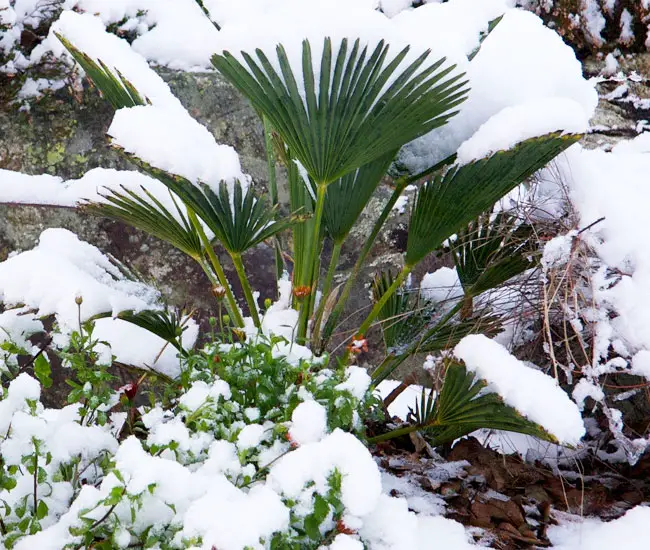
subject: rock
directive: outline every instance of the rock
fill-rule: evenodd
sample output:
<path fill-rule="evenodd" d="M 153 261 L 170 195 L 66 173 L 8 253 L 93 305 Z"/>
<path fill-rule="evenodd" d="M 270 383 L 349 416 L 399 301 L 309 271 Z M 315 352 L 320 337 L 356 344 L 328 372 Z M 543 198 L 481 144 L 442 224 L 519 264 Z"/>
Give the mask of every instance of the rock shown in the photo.
<path fill-rule="evenodd" d="M 0 112 L 0 168 L 35 174 L 46 173 L 68 179 L 78 178 L 94 167 L 136 169 L 109 147 L 106 134 L 113 116 L 113 110 L 94 89 L 86 88 L 79 97 L 65 88 L 32 104 L 28 113 L 6 105 Z M 94 217 L 74 209 L 42 206 L 0 205 L 0 261 L 11 251 L 33 248 L 42 230 L 51 227 L 64 227 L 134 268 L 144 276 L 153 279 L 173 305 L 197 307 L 211 315 L 214 304 L 206 278 L 194 262 L 167 244 L 115 221 Z M 267 184 L 267 164 L 262 127 L 256 114 L 247 101 L 217 73 L 188 73 L 159 68 L 160 73 L 189 112 L 212 132 L 218 142 L 232 145 L 239 154 L 244 171 L 252 175 L 256 185 L 264 190 Z M 399 264 L 405 241 L 405 216 L 396 214 L 391 217 L 388 229 L 380 235 L 370 260 L 350 298 L 349 312 L 365 312 L 368 302 L 367 286 L 374 271 Z M 336 277 L 336 283 L 343 282 L 373 224 L 392 192 L 385 184 L 378 191 L 342 249 L 340 273 Z M 274 275 L 274 253 L 269 247 L 261 244 L 244 257 L 253 288 L 260 291 L 260 303 L 276 294 Z M 223 263 L 237 294 L 241 290 L 227 255 L 222 253 Z M 280 200 L 288 200 L 285 172 L 279 168 Z M 381 343 L 377 332 L 373 340 L 375 352 L 366 357 L 372 361 Z"/>

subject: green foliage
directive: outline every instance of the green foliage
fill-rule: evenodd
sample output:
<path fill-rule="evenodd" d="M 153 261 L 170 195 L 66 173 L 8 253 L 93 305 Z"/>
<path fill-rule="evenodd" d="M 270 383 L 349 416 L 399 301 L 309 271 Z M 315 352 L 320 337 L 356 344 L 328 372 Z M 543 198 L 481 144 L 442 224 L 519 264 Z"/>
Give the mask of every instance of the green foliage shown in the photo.
<path fill-rule="evenodd" d="M 358 219 L 381 180 L 386 173 L 396 153 L 391 151 L 385 156 L 377 159 L 344 176 L 328 186 L 324 207 L 324 222 L 329 237 L 336 243 L 342 243 Z"/>
<path fill-rule="evenodd" d="M 442 245 L 444 241 L 494 205 L 501 198 L 578 140 L 579 136 L 556 133 L 527 140 L 506 151 L 500 151 L 489 157 L 452 168 L 443 176 L 437 177 L 423 185 L 418 192 L 411 216 L 405 261 L 408 266 L 414 266 L 428 254 Z"/>
<path fill-rule="evenodd" d="M 90 203 L 84 207 L 91 213 L 115 219 L 142 230 L 159 238 L 171 244 L 194 259 L 199 260 L 202 256 L 202 244 L 199 236 L 187 217 L 186 211 L 178 204 L 178 200 L 170 191 L 170 196 L 174 204 L 176 212 L 172 213 L 152 194 L 142 186 L 140 193 L 122 187 L 123 191 L 109 190 L 104 196 L 105 202 Z"/>
<path fill-rule="evenodd" d="M 112 70 L 100 60 L 96 62 L 89 56 L 79 50 L 64 37 L 58 33 L 54 33 L 57 37 L 83 69 L 86 74 L 97 87 L 106 99 L 116 109 L 141 105 L 145 105 L 149 103 L 147 99 L 142 97 L 132 84 L 116 69 Z"/>
<path fill-rule="evenodd" d="M 449 77 L 455 66 L 441 69 L 444 59 L 427 66 L 428 51 L 406 66 L 404 61 L 408 52 L 407 47 L 391 59 L 388 55 L 389 47 L 382 40 L 371 53 L 356 40 L 350 49 L 347 38 L 333 49 L 331 39 L 325 38 L 323 45 L 319 75 L 314 74 L 311 44 L 305 39 L 302 51 L 302 79 L 297 78 L 282 45 L 276 47 L 280 75 L 262 50 L 256 50 L 257 61 L 249 54 L 241 52 L 246 66 L 228 52 L 213 56 L 212 61 L 216 68 L 234 84 L 269 121 L 317 184 L 329 184 L 348 173 L 400 147 L 406 143 L 444 124 L 456 113 L 452 110 L 465 99 L 467 90 L 461 74 Z M 315 83 L 318 76 L 318 90 Z"/>
<path fill-rule="evenodd" d="M 445 374 L 444 383 L 439 393 L 432 390 L 423 389 L 421 397 L 410 417 L 410 426 L 371 438 L 371 442 L 377 442 L 420 430 L 437 446 L 454 441 L 479 429 L 485 428 L 516 432 L 531 435 L 541 439 L 557 443 L 556 438 L 535 423 L 528 420 L 511 407 L 505 404 L 497 393 L 486 393 L 486 382 L 479 380 L 461 364 L 449 361 L 445 365 Z"/>
<path fill-rule="evenodd" d="M 531 225 L 519 223 L 516 218 L 500 212 L 493 220 L 487 213 L 471 222 L 467 228 L 459 232 L 456 239 L 452 244 L 452 252 L 460 282 L 466 295 L 475 297 L 488 290 L 495 288 L 527 270 L 536 266 L 536 255 L 532 239 L 534 235 Z"/>

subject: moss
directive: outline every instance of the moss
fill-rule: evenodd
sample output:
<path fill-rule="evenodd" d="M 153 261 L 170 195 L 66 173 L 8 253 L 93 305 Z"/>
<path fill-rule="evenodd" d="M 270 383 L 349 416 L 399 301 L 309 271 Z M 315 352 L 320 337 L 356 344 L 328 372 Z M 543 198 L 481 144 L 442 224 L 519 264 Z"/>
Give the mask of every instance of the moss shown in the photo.
<path fill-rule="evenodd" d="M 64 145 L 60 143 L 53 146 L 46 154 L 46 162 L 49 169 L 54 169 L 57 165 L 63 161 L 65 157 L 66 149 Z"/>

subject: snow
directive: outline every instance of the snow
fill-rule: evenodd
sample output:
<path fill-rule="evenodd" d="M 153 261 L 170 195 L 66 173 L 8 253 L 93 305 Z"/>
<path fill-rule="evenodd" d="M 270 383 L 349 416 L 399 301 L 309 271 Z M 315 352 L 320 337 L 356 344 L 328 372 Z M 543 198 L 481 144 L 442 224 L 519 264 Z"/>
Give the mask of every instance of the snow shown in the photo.
<path fill-rule="evenodd" d="M 529 367 L 509 353 L 502 345 L 481 334 L 465 336 L 454 349 L 454 355 L 464 362 L 468 370 L 476 373 L 478 377 L 486 380 L 491 388 L 502 397 L 505 403 L 513 407 L 520 413 L 543 427 L 561 442 L 575 446 L 584 435 L 585 431 L 580 411 L 554 379 L 533 368 Z"/>
<path fill-rule="evenodd" d="M 298 321 L 298 311 L 291 307 L 292 289 L 292 285 L 288 273 L 284 273 L 282 278 L 278 282 L 278 292 L 279 296 L 278 300 L 269 307 L 262 318 L 262 329 L 263 333 L 269 336 L 273 335 L 283 337 L 289 342 L 293 341 Z"/>
<path fill-rule="evenodd" d="M 171 92 L 168 85 L 149 66 L 146 59 L 135 51 L 126 41 L 106 32 L 105 26 L 101 19 L 89 13 L 82 14 L 71 11 L 64 11 L 52 27 L 53 31 L 59 33 L 73 45 L 96 61 L 100 60 L 112 70 L 116 69 L 145 97 L 155 105 L 171 110 L 185 111 L 180 102 Z M 61 42 L 53 36 L 47 43 L 53 47 L 55 55 L 60 56 L 67 52 Z M 37 48 L 46 47 L 42 45 Z"/>
<path fill-rule="evenodd" d="M 300 445 L 319 441 L 324 435 L 327 429 L 327 411 L 323 406 L 314 401 L 306 401 L 297 405 L 292 414 L 292 425 L 289 432 L 292 441 Z"/>
<path fill-rule="evenodd" d="M 161 182 L 144 174 L 135 171 L 100 168 L 93 168 L 77 180 L 63 180 L 58 177 L 44 174 L 34 176 L 8 170 L 0 170 L 0 195 L 2 202 L 69 207 L 75 207 L 88 201 L 97 202 L 104 202 L 103 194 L 110 190 L 122 191 L 124 188 L 144 196 L 140 189 L 144 188 L 158 200 L 173 214 L 176 214 L 176 208 L 168 190 Z"/>
<path fill-rule="evenodd" d="M 532 101 L 506 108 L 493 116 L 478 129 L 471 138 L 461 144 L 457 152 L 457 164 L 461 165 L 490 156 L 499 151 L 510 149 L 522 141 L 555 132 L 560 131 L 564 134 L 577 134 L 584 133 L 589 125 L 587 114 L 575 100 L 560 98 L 545 98 L 540 100 Z"/>
<path fill-rule="evenodd" d="M 414 409 L 416 404 L 420 400 L 422 392 L 422 386 L 410 385 L 388 406 L 388 411 L 390 415 L 406 420 L 408 414 L 410 409 Z M 402 382 L 394 380 L 384 380 L 377 386 L 376 391 L 383 400 Z"/>
<path fill-rule="evenodd" d="M 371 379 L 365 368 L 354 366 L 346 367 L 346 378 L 345 382 L 339 384 L 334 388 L 339 391 L 347 391 L 357 399 L 362 400 L 369 388 L 371 383 Z"/>
<path fill-rule="evenodd" d="M 463 290 L 455 268 L 442 267 L 432 273 L 426 273 L 423 277 L 420 284 L 420 294 L 423 299 L 437 303 L 445 304 L 463 295 Z"/>
<path fill-rule="evenodd" d="M 27 340 L 31 335 L 44 331 L 43 323 L 39 320 L 26 308 L 18 308 L 0 313 L 0 342 L 9 341 L 21 348 L 29 351 L 33 345 Z"/>
<path fill-rule="evenodd" d="M 411 143 L 401 151 L 399 160 L 406 165 L 412 173 L 418 173 L 453 153 L 492 117 L 508 107 L 522 106 L 520 112 L 527 110 L 523 106 L 564 100 L 563 117 L 552 115 L 557 130 L 579 127 L 578 123 L 591 117 L 597 105 L 597 95 L 593 84 L 583 78 L 581 65 L 574 53 L 554 31 L 545 27 L 536 15 L 516 9 L 508 9 L 491 2 L 475 4 L 461 11 L 462 2 L 454 1 L 441 4 L 433 4 L 399 14 L 393 21 L 403 18 L 406 27 L 411 24 L 427 30 L 425 36 L 437 44 L 438 35 L 431 33 L 429 21 L 438 18 L 436 25 L 446 25 L 447 34 L 455 33 L 463 18 L 482 19 L 483 24 L 470 33 L 458 32 L 458 37 L 449 39 L 448 52 L 453 46 L 458 50 L 454 62 L 461 52 L 468 56 L 477 45 L 477 30 L 486 29 L 490 20 L 505 12 L 503 19 L 483 42 L 478 53 L 471 62 L 461 61 L 458 68 L 466 71 L 471 87 L 468 99 L 462 104 L 460 113 L 445 126 Z M 526 133 L 524 125 L 517 122 L 509 131 Z M 568 105 L 571 100 L 576 103 L 577 112 L 569 112 Z M 458 43 L 472 35 L 474 42 Z M 534 120 L 535 112 L 527 112 L 527 117 Z"/>
<path fill-rule="evenodd" d="M 117 111 L 108 132 L 115 144 L 153 166 L 183 177 L 195 184 L 204 183 L 217 190 L 221 181 L 233 182 L 237 180 L 245 186 L 250 179 L 242 173 L 238 155 L 232 147 L 218 144 L 208 130 L 185 112 L 168 109 L 151 105 L 121 109 Z"/>
<path fill-rule="evenodd" d="M 158 336 L 142 328 L 120 319 L 104 318 L 96 321 L 93 335 L 99 340 L 108 344 L 115 360 L 121 363 L 155 371 L 175 379 L 180 373 L 180 363 L 177 349 Z M 198 336 L 198 325 L 192 319 L 185 323 L 182 339 L 183 348 L 189 349 L 193 348 Z"/>
<path fill-rule="evenodd" d="M 541 264 L 544 269 L 548 269 L 562 264 L 567 262 L 570 256 L 575 237 L 577 232 L 573 231 L 563 235 L 559 235 L 553 238 L 545 244 L 542 255 Z"/>
<path fill-rule="evenodd" d="M 552 543 L 555 550 L 609 550 L 620 547 L 626 550 L 644 550 L 647 546 L 647 539 L 644 534 L 650 521 L 650 507 L 644 506 L 638 506 L 626 512 L 621 518 L 609 522 L 605 522 L 595 519 L 588 518 L 583 521 L 577 521 L 570 523 L 564 523 L 558 526 L 551 526 L 548 530 L 548 536 Z"/>
<path fill-rule="evenodd" d="M 271 486 L 277 488 L 286 498 L 299 499 L 304 491 L 311 493 L 317 491 L 322 494 L 327 494 L 328 480 L 335 468 L 342 474 L 342 502 L 352 516 L 361 517 L 370 513 L 375 507 L 381 493 L 381 480 L 379 472 L 368 449 L 353 435 L 337 429 L 319 441 L 305 444 L 281 458 L 272 466 L 268 479 Z M 313 487 L 305 488 L 308 481 L 314 481 Z"/>
<path fill-rule="evenodd" d="M 610 343 L 618 339 L 631 355 L 642 349 L 650 349 L 650 278 L 650 252 L 645 241 L 647 213 L 650 209 L 650 195 L 645 174 L 650 173 L 650 155 L 644 152 L 648 137 L 644 134 L 631 141 L 621 143 L 610 153 L 600 150 L 590 150 L 574 145 L 556 162 L 555 166 L 544 171 L 540 178 L 566 185 L 579 216 L 580 226 L 585 227 L 604 217 L 602 221 L 580 236 L 589 246 L 593 247 L 601 261 L 608 267 L 630 275 L 623 277 L 613 286 L 602 272 L 595 272 L 593 285 L 599 318 L 594 318 L 598 353 L 606 357 Z M 607 318 L 609 311 L 615 312 L 614 319 Z"/>
<path fill-rule="evenodd" d="M 11 425 L 12 418 L 15 412 L 23 409 L 27 409 L 26 400 L 38 400 L 40 397 L 40 383 L 26 373 L 22 373 L 10 382 L 5 396 L 0 402 L 0 436 L 5 437 Z"/>
<path fill-rule="evenodd" d="M 44 231 L 34 249 L 15 255 L 0 264 L 0 300 L 7 305 L 24 305 L 36 309 L 40 316 L 55 314 L 60 326 L 78 329 L 78 317 L 84 320 L 100 313 L 110 312 L 114 315 L 125 310 L 138 310 L 158 308 L 159 293 L 144 283 L 127 279 L 116 265 L 95 247 L 81 240 L 68 230 L 52 228 Z M 74 300 L 80 296 L 84 302 L 79 307 Z"/>

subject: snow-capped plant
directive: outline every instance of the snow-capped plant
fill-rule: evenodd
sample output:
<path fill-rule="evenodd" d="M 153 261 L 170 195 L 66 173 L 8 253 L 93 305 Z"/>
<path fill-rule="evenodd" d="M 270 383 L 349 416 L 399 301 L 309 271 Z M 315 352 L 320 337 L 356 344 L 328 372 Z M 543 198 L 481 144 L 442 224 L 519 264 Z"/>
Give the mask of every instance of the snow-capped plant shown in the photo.
<path fill-rule="evenodd" d="M 388 356 L 372 376 L 377 382 L 386 378 L 407 358 L 417 352 L 439 353 L 452 348 L 467 334 L 483 330 L 499 332 L 499 318 L 473 314 L 471 299 L 500 285 L 534 265 L 528 249 L 492 228 L 502 228 L 501 218 L 490 220 L 492 205 L 577 140 L 579 135 L 547 130 L 534 137 L 487 150 L 480 131 L 458 151 L 417 174 L 398 176 L 393 194 L 370 233 L 344 286 L 332 285 L 343 243 L 402 146 L 444 125 L 457 114 L 467 96 L 468 83 L 464 75 L 442 59 L 429 61 L 430 51 L 414 56 L 407 47 L 394 54 L 383 40 L 374 45 L 346 39 L 336 42 L 326 37 L 321 45 L 304 40 L 299 53 L 277 44 L 275 57 L 261 50 L 233 55 L 227 51 L 213 56 L 213 65 L 251 101 L 265 126 L 272 204 L 271 208 L 241 179 L 210 185 L 188 179 L 185 172 L 161 165 L 129 144 L 121 113 L 136 112 L 144 124 L 157 108 L 119 72 L 81 52 L 61 35 L 57 35 L 118 112 L 110 131 L 116 148 L 168 190 L 173 201 L 167 205 L 147 190 L 110 189 L 102 199 L 86 206 L 94 213 L 116 218 L 168 241 L 198 262 L 211 280 L 220 305 L 222 300 L 228 314 L 219 320 L 224 331 L 239 334 L 246 323 L 213 245 L 218 242 L 228 253 L 236 270 L 255 330 L 262 330 L 262 317 L 242 261 L 243 253 L 265 240 L 275 246 L 277 277 L 291 268 L 292 304 L 299 312 L 291 327 L 291 340 L 308 345 L 317 356 L 326 352 L 367 256 L 393 208 L 407 186 L 422 180 L 411 209 L 404 265 L 395 276 L 382 274 L 373 288 L 374 306 L 348 341 L 342 364 L 351 364 L 357 354 L 365 349 L 367 332 L 379 323 L 384 330 Z M 430 253 L 439 250 L 451 235 L 460 234 L 454 253 L 464 295 L 443 315 L 430 313 L 437 308 L 436 302 L 411 310 L 403 285 L 414 268 Z M 280 218 L 275 167 L 276 159 L 283 163 L 289 175 L 289 218 Z M 516 418 L 505 405 L 494 414 L 481 416 L 471 427 L 501 427 L 499 416 L 516 430 Z M 146 327 L 177 345 L 176 333 L 168 334 L 154 322 Z M 323 252 L 327 239 L 333 247 L 325 275 L 320 268 L 327 259 Z M 480 412 L 480 400 L 468 400 L 468 415 Z M 518 428 L 530 434 L 532 426 L 522 419 Z M 286 250 L 287 239 L 279 236 L 291 230 L 291 248 Z M 539 428 L 537 436 L 555 439 L 551 434 Z M 398 326 L 406 327 L 398 339 L 393 336 Z M 141 324 L 142 312 L 128 319 Z M 524 235 L 524 226 L 511 229 Z"/>
<path fill-rule="evenodd" d="M 197 262 L 209 278 L 217 314 L 211 319 L 207 345 L 196 346 L 198 329 L 190 316 L 168 309 L 150 286 L 65 230 L 46 230 L 37 248 L 0 263 L 2 299 L 27 318 L 55 314 L 59 332 L 39 350 L 26 341 L 43 327 L 26 327 L 3 344 L 7 391 L 0 403 L 0 427 L 4 430 L 1 501 L 7 503 L 0 527 L 5 547 L 23 550 L 55 541 L 55 548 L 315 548 L 391 548 L 393 537 L 405 547 L 427 549 L 435 529 L 382 492 L 379 469 L 365 445 L 417 431 L 437 446 L 481 428 L 506 429 L 574 445 L 584 432 L 579 412 L 554 380 L 512 357 L 503 347 L 487 338 L 504 328 L 499 312 L 484 313 L 485 296 L 537 265 L 536 251 L 529 246 L 529 228 L 505 213 L 494 215 L 494 204 L 577 140 L 586 123 L 577 101 L 552 97 L 498 109 L 482 118 L 482 127 L 456 127 L 443 147 L 427 140 L 426 162 L 416 170 L 404 158 L 404 148 L 424 136 L 432 136 L 464 115 L 470 82 L 459 66 L 385 37 L 319 37 L 234 50 L 217 50 L 212 64 L 255 106 L 266 136 L 271 202 L 256 194 L 233 149 L 217 144 L 127 43 L 108 34 L 96 18 L 66 11 L 55 26 L 56 36 L 116 110 L 109 132 L 113 145 L 144 173 L 123 172 L 83 204 L 89 212 L 118 219 L 168 242 Z M 388 218 L 407 188 L 415 184 L 405 254 L 395 273 L 376 273 L 372 305 L 354 331 L 339 337 L 351 293 Z M 425 351 L 441 379 L 432 390 L 425 390 L 404 425 L 395 429 L 373 390 L 408 358 Z M 345 282 L 335 284 L 341 251 L 379 183 L 390 172 L 395 188 L 359 251 Z M 451 252 L 459 287 L 446 297 L 410 292 L 409 276 L 431 252 Z M 275 248 L 279 298 L 261 306 L 244 267 L 243 253 L 264 242 Z M 57 359 L 70 369 L 70 405 L 58 412 L 39 403 L 39 382 L 47 388 Z M 387 353 L 371 377 L 353 362 L 369 348 L 368 331 L 381 327 Z M 501 19 L 488 20 L 471 49 L 456 60 L 470 73 Z M 221 245 L 235 269 L 248 311 L 240 307 L 216 247 Z M 275 164 L 282 163 L 288 174 L 289 204 L 280 204 Z M 136 379 L 120 388 L 109 366 L 128 371 L 137 363 Z M 464 549 L 468 544 L 463 531 L 448 536 Z M 45 257 L 56 274 L 37 269 Z M 66 301 L 73 284 L 77 308 Z M 366 440 L 365 428 L 371 418 L 373 431 Z M 401 526 L 407 518 L 411 526 L 405 534 Z M 557 414 L 541 414 L 550 405 Z"/>

